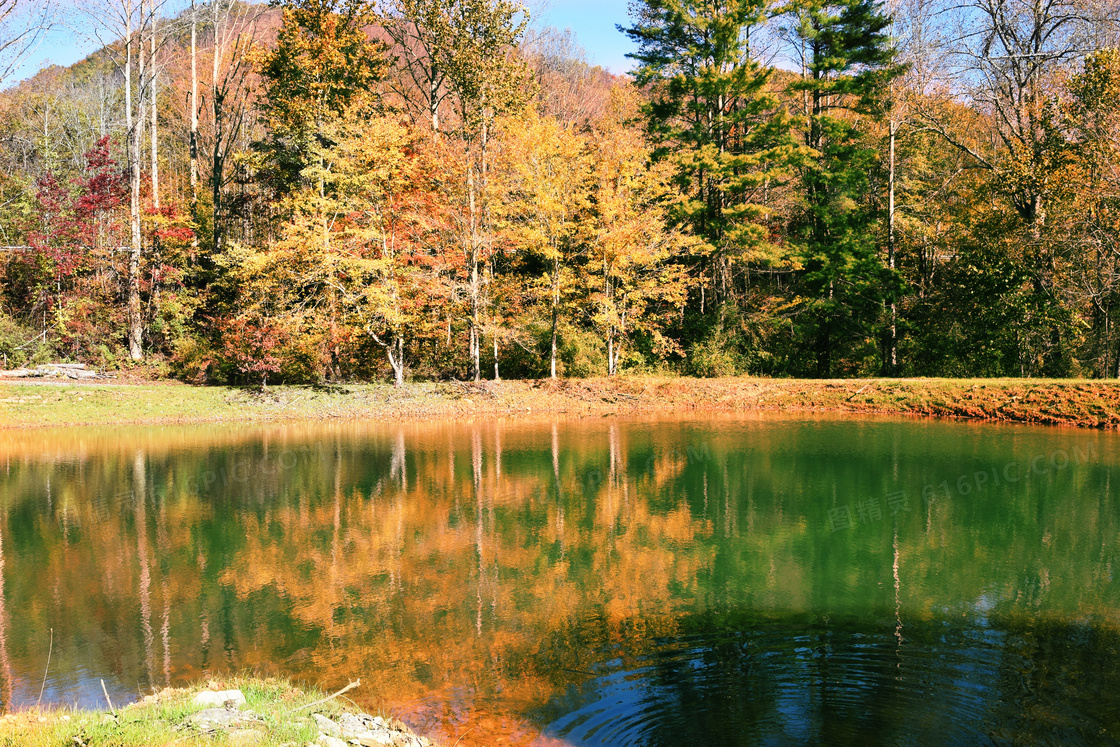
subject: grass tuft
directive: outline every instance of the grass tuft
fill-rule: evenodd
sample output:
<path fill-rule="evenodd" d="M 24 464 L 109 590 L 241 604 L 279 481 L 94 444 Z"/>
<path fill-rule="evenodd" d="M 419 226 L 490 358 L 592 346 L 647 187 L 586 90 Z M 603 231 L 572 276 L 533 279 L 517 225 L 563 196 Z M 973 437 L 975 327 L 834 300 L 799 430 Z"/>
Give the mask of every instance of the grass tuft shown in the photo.
<path fill-rule="evenodd" d="M 167 689 L 117 710 L 115 716 L 107 711 L 64 708 L 33 708 L 0 717 L 0 746 L 41 747 L 156 747 L 175 745 L 227 745 L 243 743 L 266 747 L 304 745 L 317 739 L 318 730 L 309 716 L 313 711 L 333 718 L 346 708 L 335 699 L 294 713 L 294 711 L 324 698 L 319 690 L 297 688 L 286 680 L 240 676 L 189 688 Z M 207 689 L 240 689 L 247 700 L 240 710 L 253 713 L 255 721 L 245 724 L 246 733 L 221 730 L 208 734 L 190 721 L 190 717 L 206 708 L 192 703 L 196 694 Z"/>

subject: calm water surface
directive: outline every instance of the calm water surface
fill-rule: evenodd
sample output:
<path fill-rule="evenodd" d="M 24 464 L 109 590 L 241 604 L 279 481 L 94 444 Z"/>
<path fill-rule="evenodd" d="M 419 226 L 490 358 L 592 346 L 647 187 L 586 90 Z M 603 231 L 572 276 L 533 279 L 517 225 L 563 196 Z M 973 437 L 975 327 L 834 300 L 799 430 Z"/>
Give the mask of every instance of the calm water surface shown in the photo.
<path fill-rule="evenodd" d="M 334 688 L 360 676 L 362 705 L 395 713 L 430 735 L 463 744 L 740 744 L 817 742 L 1110 743 L 1120 740 L 1120 589 L 1114 580 L 1120 545 L 1120 502 L 1110 474 L 1120 468 L 1120 436 L 1098 432 L 905 420 L 771 417 L 653 421 L 599 419 L 555 423 L 354 424 L 0 432 L 0 699 L 10 708 L 37 700 L 53 629 L 54 643 L 43 701 L 98 707 L 103 678 L 116 703 L 162 686 L 245 669 Z"/>

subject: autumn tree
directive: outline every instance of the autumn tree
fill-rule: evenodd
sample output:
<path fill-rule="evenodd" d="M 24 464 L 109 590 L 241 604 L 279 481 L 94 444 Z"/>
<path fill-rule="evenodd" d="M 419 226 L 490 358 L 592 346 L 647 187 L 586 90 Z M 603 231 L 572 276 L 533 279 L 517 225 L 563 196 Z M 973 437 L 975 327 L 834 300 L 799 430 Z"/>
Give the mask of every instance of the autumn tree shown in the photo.
<path fill-rule="evenodd" d="M 376 99 L 369 92 L 384 70 L 383 45 L 370 39 L 365 29 L 375 19 L 369 5 L 361 0 L 293 0 L 284 4 L 282 22 L 275 49 L 260 52 L 256 62 L 265 87 L 260 109 L 269 135 L 255 147 L 265 160 L 264 170 L 277 195 L 291 198 L 282 204 L 291 211 L 286 230 L 289 241 L 301 241 L 300 231 L 310 231 L 316 238 L 305 249 L 320 248 L 322 253 L 304 253 L 303 271 L 310 274 L 308 282 L 325 290 L 329 377 L 338 377 L 340 338 L 336 257 L 331 238 L 335 195 L 330 193 L 332 130 L 351 104 L 375 105 Z"/>
<path fill-rule="evenodd" d="M 1087 306 L 1090 339 L 1087 358 L 1092 361 L 1093 374 L 1100 377 L 1120 376 L 1120 351 L 1117 347 L 1117 312 L 1120 306 L 1120 173 L 1120 50 L 1106 49 L 1089 56 L 1080 72 L 1070 79 L 1068 86 L 1070 96 L 1064 112 L 1065 126 L 1073 135 L 1072 152 L 1068 167 L 1060 174 L 1058 190 L 1061 197 L 1061 226 L 1056 239 L 1079 250 L 1071 258 L 1067 293 L 1080 305 Z"/>
<path fill-rule="evenodd" d="M 439 194 L 434 190 L 433 165 L 417 131 L 389 117 L 345 117 L 331 135 L 337 144 L 332 152 L 333 191 L 346 206 L 345 216 L 339 215 L 340 224 L 348 227 L 358 245 L 347 251 L 347 264 L 340 276 L 345 315 L 352 325 L 384 351 L 397 386 L 403 385 L 406 366 L 406 344 L 420 341 L 443 302 L 440 279 L 442 257 L 431 246 L 439 237 L 434 225 L 440 218 Z"/>
<path fill-rule="evenodd" d="M 603 116 L 597 121 L 590 140 L 593 175 L 591 199 L 595 220 L 585 268 L 585 281 L 595 306 L 593 320 L 605 343 L 608 376 L 619 373 L 622 356 L 636 334 L 647 337 L 651 353 L 664 357 L 676 353 L 676 342 L 662 334 L 666 314 L 677 314 L 686 301 L 688 281 L 679 259 L 693 242 L 671 225 L 671 213 L 681 197 L 673 182 L 673 165 L 667 160 L 653 160 L 653 149 L 644 134 L 632 125 L 638 107 L 634 91 L 615 87 Z"/>
<path fill-rule="evenodd" d="M 385 65 L 383 45 L 370 39 L 365 30 L 376 19 L 366 0 L 285 0 L 282 4 L 283 17 L 275 48 L 258 52 L 256 61 L 263 84 L 263 98 L 259 107 L 269 135 L 257 147 L 267 160 L 269 179 L 279 194 L 289 193 L 300 184 L 304 170 L 310 163 L 312 150 L 330 145 L 323 130 L 340 116 L 357 96 L 370 90 L 381 78 Z"/>
<path fill-rule="evenodd" d="M 268 6 L 231 0 L 80 0 L 84 31 L 104 46 L 70 68 L 55 66 L 0 92 L 0 269 L 7 339 L 20 346 L 37 333 L 53 353 L 102 363 L 165 355 L 192 378 L 258 382 L 416 376 L 479 378 L 493 348 L 494 375 L 576 375 L 663 366 L 688 374 L 1116 375 L 1120 370 L 1120 270 L 1114 261 L 1116 72 L 1111 55 L 1120 28 L 1106 4 L 1020 0 L 888 0 L 638 0 L 625 32 L 636 45 L 635 85 L 588 63 L 571 33 L 531 29 L 517 0 L 280 0 Z M 0 0 L 0 73 L 41 24 L 21 25 L 46 4 Z"/>
<path fill-rule="evenodd" d="M 517 110 L 524 102 L 528 85 L 525 67 L 510 56 L 527 23 L 523 6 L 508 0 L 464 0 L 453 5 L 452 25 L 456 30 L 455 43 L 447 60 L 448 82 L 461 123 L 460 137 L 465 149 L 465 214 L 462 219 L 461 241 L 464 249 L 464 269 L 468 299 L 469 355 L 472 378 L 477 381 L 481 374 L 480 356 L 483 326 L 482 312 L 485 305 L 484 271 L 492 252 L 491 213 L 486 197 L 489 174 L 488 150 L 494 118 L 501 113 Z"/>
<path fill-rule="evenodd" d="M 428 181 L 413 130 L 376 113 L 376 105 L 358 102 L 320 130 L 320 137 L 309 144 L 309 162 L 300 175 L 300 186 L 286 197 L 281 207 L 288 218 L 281 224 L 279 240 L 263 251 L 232 250 L 228 255 L 247 288 L 242 300 L 260 323 L 278 324 L 292 340 L 293 349 L 303 350 L 308 373 L 324 371 L 333 380 L 341 375 L 342 358 L 361 348 L 361 338 L 370 340 L 385 353 L 398 386 L 404 382 L 406 341 L 423 328 L 430 289 L 426 284 L 430 263 L 421 208 L 433 209 L 433 199 L 422 191 Z"/>
<path fill-rule="evenodd" d="M 1069 66 L 1094 49 L 1096 39 L 1112 24 L 1098 17 L 1094 5 L 1072 0 L 1040 3 L 1029 0 L 976 0 L 944 9 L 944 18 L 953 19 L 955 40 L 948 48 L 957 71 L 948 88 L 953 95 L 967 95 L 983 118 L 992 148 L 974 148 L 952 134 L 951 122 L 933 110 L 924 111 L 927 124 L 942 135 L 949 144 L 968 153 L 973 167 L 987 172 L 993 191 L 1004 199 L 1020 221 L 1004 224 L 1019 235 L 1009 238 L 1015 258 L 1030 276 L 1031 305 L 1039 307 L 1036 330 L 1023 337 L 1022 359 L 1032 361 L 1025 369 L 1053 375 L 1068 373 L 1070 341 L 1059 296 L 1061 244 L 1047 240 L 1047 219 L 1065 151 L 1054 92 Z"/>
<path fill-rule="evenodd" d="M 453 110 L 458 126 L 453 135 L 464 156 L 452 162 L 462 163 L 461 187 L 448 192 L 459 195 L 461 212 L 457 239 L 463 253 L 462 280 L 467 298 L 468 354 L 471 378 L 478 380 L 481 375 L 480 352 L 486 302 L 486 273 L 493 245 L 490 207 L 487 202 L 490 142 L 495 116 L 518 109 L 526 99 L 528 80 L 525 67 L 511 55 L 528 22 L 522 4 L 508 0 L 397 0 L 388 8 L 386 26 L 396 43 L 395 51 L 399 66 L 398 79 L 408 78 L 412 84 L 401 92 L 413 112 L 423 112 L 434 136 L 441 130 L 444 119 L 441 108 L 445 102 Z"/>
<path fill-rule="evenodd" d="M 583 252 L 591 231 L 590 205 L 591 161 L 586 142 L 570 127 L 531 111 L 521 116 L 502 120 L 498 135 L 502 151 L 501 178 L 504 183 L 504 197 L 500 209 L 506 230 L 505 235 L 516 251 L 527 254 L 532 260 L 528 265 L 543 267 L 543 288 L 546 292 L 549 317 L 549 369 L 551 378 L 556 379 L 559 325 L 566 278 L 572 275 L 571 264 L 575 256 Z"/>
<path fill-rule="evenodd" d="M 115 264 L 114 255 L 127 230 L 121 209 L 128 197 L 127 173 L 109 155 L 109 139 L 107 135 L 84 155 L 84 169 L 70 181 L 48 172 L 38 179 L 33 212 L 22 231 L 32 251 L 22 257 L 30 272 L 26 280 L 37 297 L 34 306 L 60 342 L 74 350 L 84 350 L 97 344 L 90 339 L 91 319 L 104 318 L 103 310 L 117 304 L 117 286 L 111 280 L 120 268 Z"/>
<path fill-rule="evenodd" d="M 966 150 L 978 166 L 992 172 L 1019 216 L 1038 233 L 1046 219 L 1048 195 L 1060 142 L 1054 127 L 1053 89 L 1054 77 L 1062 67 L 1090 51 L 1092 30 L 1087 4 L 1074 0 L 1040 3 L 1029 0 L 975 0 L 958 9 L 959 39 L 950 48 L 957 66 L 969 72 L 958 85 L 974 99 L 977 109 L 990 117 L 993 134 L 1002 147 L 992 156 L 968 147 L 948 132 L 942 119 L 931 112 L 926 120 L 954 146 Z"/>
<path fill-rule="evenodd" d="M 380 23 L 393 42 L 391 56 L 396 74 L 389 79 L 389 85 L 417 124 L 425 123 L 434 135 L 442 130 L 444 103 L 451 94 L 448 85 L 448 66 L 453 56 L 455 44 L 452 16 L 453 4 L 440 0 L 390 0 L 381 10 Z"/>
<path fill-rule="evenodd" d="M 108 49 L 113 50 L 114 61 L 123 74 L 125 124 L 130 182 L 130 235 L 127 277 L 127 344 L 131 360 L 136 361 L 143 359 L 143 323 L 141 301 L 141 269 L 143 260 L 141 155 L 145 116 L 149 111 L 146 103 L 151 93 L 151 77 L 145 75 L 146 52 L 143 31 L 155 17 L 156 5 L 149 12 L 145 0 L 90 0 L 84 9 L 86 15 L 94 24 L 94 34 Z M 123 42 L 123 60 L 113 44 L 118 39 Z M 147 70 L 150 75 L 153 68 L 149 65 Z"/>
<path fill-rule="evenodd" d="M 239 148 L 243 148 L 252 113 L 253 98 L 249 79 L 254 71 L 252 50 L 258 27 L 259 10 L 251 6 L 227 0 L 211 0 L 203 17 L 210 33 L 209 91 L 204 94 L 205 108 L 198 94 L 197 8 L 191 7 L 191 80 L 189 93 L 191 205 L 196 225 L 200 220 L 198 202 L 200 171 L 198 160 L 203 151 L 207 152 L 210 211 L 210 249 L 214 254 L 221 251 L 231 216 L 225 195 L 232 179 L 230 165 Z M 200 130 L 199 115 L 203 107 L 205 118 Z"/>

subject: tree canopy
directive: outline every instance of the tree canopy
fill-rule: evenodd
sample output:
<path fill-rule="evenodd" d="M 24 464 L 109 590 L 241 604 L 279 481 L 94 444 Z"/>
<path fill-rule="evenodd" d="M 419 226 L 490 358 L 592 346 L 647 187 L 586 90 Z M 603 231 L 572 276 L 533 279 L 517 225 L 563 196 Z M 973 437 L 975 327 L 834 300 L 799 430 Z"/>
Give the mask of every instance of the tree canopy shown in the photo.
<path fill-rule="evenodd" d="M 431 378 L 549 377 L 668 371 L 697 375 L 859 376 L 863 375 L 1120 376 L 1118 39 L 1116 20 L 1077 0 L 1036 7 L 1021 3 L 834 0 L 637 0 L 620 32 L 636 43 L 631 76 L 614 75 L 588 63 L 571 36 L 541 28 L 515 0 L 278 0 L 269 6 L 228 0 L 198 0 L 177 16 L 162 16 L 162 4 L 107 0 L 86 13 L 114 36 L 105 48 L 70 68 L 51 68 L 0 93 L 0 231 L 0 350 L 9 365 L 57 357 L 203 382 L 255 383 Z M 35 36 L 8 23 L 5 39 Z"/>

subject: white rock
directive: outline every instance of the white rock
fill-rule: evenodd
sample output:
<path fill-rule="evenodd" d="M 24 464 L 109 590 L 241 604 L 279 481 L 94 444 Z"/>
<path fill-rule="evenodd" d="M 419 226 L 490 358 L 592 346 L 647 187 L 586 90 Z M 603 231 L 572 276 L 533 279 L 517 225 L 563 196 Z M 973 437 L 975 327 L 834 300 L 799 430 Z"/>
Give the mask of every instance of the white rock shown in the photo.
<path fill-rule="evenodd" d="M 317 713 L 312 715 L 317 727 L 321 733 L 331 737 L 337 738 L 342 736 L 342 731 L 340 726 L 331 719 Z"/>
<path fill-rule="evenodd" d="M 252 719 L 240 711 L 223 708 L 209 708 L 191 715 L 189 721 L 197 724 L 205 731 L 211 731 L 219 727 L 225 728 L 238 723 Z"/>
<path fill-rule="evenodd" d="M 339 738 L 323 734 L 320 734 L 317 743 L 318 747 L 349 747 L 346 742 Z"/>
<path fill-rule="evenodd" d="M 246 703 L 243 693 L 239 690 L 235 689 L 224 691 L 204 691 L 199 693 L 195 696 L 194 703 L 197 705 L 222 706 L 228 702 L 237 705 Z"/>
<path fill-rule="evenodd" d="M 377 724 L 374 719 L 368 715 L 363 713 L 359 714 L 344 713 L 339 716 L 338 723 L 343 738 L 350 739 L 355 738 L 377 728 Z"/>

